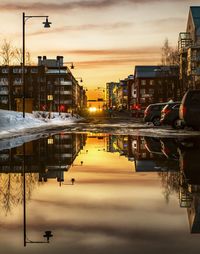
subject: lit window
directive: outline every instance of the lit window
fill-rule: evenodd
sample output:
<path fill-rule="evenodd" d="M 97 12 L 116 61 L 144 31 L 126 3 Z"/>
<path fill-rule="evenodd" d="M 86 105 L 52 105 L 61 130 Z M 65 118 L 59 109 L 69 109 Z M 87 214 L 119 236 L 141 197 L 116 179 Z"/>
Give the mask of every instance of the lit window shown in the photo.
<path fill-rule="evenodd" d="M 146 85 L 146 80 L 141 80 L 141 85 Z"/>

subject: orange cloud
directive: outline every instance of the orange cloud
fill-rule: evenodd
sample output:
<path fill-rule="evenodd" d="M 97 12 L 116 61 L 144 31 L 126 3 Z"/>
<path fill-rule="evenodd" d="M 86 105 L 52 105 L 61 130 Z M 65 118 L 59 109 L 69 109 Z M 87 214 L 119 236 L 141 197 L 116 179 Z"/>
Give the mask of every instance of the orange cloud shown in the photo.
<path fill-rule="evenodd" d="M 59 11 L 69 11 L 73 9 L 99 9 L 112 7 L 118 5 L 131 4 L 135 5 L 136 4 L 149 4 L 158 2 L 158 3 L 163 1 L 157 0 L 123 0 L 123 2 L 120 0 L 89 0 L 85 1 L 81 0 L 80 1 L 76 1 L 56 3 L 43 3 L 39 2 L 25 3 L 1 3 L 0 5 L 0 9 L 1 11 L 5 11 L 10 10 L 8 11 L 24 10 L 28 10 L 35 11 L 33 10 L 42 11 L 54 11 L 52 12 Z M 188 0 L 170 0 L 167 2 L 184 2 L 188 3 Z"/>
<path fill-rule="evenodd" d="M 108 30 L 119 29 L 133 26 L 133 23 L 129 22 L 117 22 L 115 23 L 111 23 L 91 24 L 87 24 L 72 26 L 64 26 L 52 29 L 53 30 L 44 31 L 39 30 L 28 34 L 28 36 L 38 35 L 47 33 L 47 34 L 51 33 L 66 32 L 72 31 L 73 32 L 87 30 L 104 30 L 102 31 Z"/>

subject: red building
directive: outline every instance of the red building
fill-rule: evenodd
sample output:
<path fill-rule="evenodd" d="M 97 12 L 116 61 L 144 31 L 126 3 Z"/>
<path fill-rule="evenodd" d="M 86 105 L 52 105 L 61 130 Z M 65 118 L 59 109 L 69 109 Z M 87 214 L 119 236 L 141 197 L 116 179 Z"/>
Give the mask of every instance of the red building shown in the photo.
<path fill-rule="evenodd" d="M 152 103 L 165 102 L 171 100 L 171 99 L 175 101 L 180 99 L 178 95 L 179 85 L 179 77 L 178 75 L 179 71 L 178 66 L 136 66 L 134 74 L 134 81 L 132 91 L 135 91 L 135 96 L 132 97 L 132 106 L 143 110 L 147 106 Z"/>

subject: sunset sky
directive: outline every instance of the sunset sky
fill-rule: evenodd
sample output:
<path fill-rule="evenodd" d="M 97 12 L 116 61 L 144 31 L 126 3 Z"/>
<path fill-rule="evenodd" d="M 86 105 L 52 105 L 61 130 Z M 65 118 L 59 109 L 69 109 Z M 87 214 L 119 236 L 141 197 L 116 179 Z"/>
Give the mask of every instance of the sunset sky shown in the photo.
<path fill-rule="evenodd" d="M 49 15 L 49 19 L 52 23 L 51 29 L 44 29 L 42 25 L 43 19 L 31 19 L 26 21 L 26 47 L 31 53 L 33 61 L 37 61 L 37 55 L 45 55 L 49 58 L 54 58 L 58 55 L 63 55 L 66 62 L 74 61 L 76 68 L 73 72 L 75 76 L 84 78 L 84 86 L 92 89 L 98 86 L 105 86 L 105 82 L 117 81 L 126 77 L 133 72 L 135 65 L 160 64 L 160 51 L 165 38 L 168 38 L 171 46 L 176 46 L 179 32 L 185 31 L 188 14 L 190 5 L 199 5 L 199 0 L 187 1 L 189 0 L 170 0 L 166 1 L 162 0 L 62 0 L 58 1 L 52 0 L 44 1 L 1 0 L 0 4 L 1 16 L 0 30 L 1 42 L 5 38 L 12 41 L 13 45 L 20 48 L 22 44 L 22 14 L 23 10 L 27 15 Z"/>

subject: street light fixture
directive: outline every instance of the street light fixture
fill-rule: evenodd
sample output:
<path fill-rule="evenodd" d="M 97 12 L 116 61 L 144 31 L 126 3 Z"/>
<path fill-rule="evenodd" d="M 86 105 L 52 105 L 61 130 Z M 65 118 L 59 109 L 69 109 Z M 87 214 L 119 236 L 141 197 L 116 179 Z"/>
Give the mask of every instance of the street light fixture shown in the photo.
<path fill-rule="evenodd" d="M 43 22 L 44 26 L 44 28 L 49 28 L 51 24 L 52 23 L 48 21 L 48 16 L 26 16 L 24 12 L 23 11 L 22 20 L 22 25 L 23 29 L 22 38 L 23 36 L 22 41 L 22 45 L 23 43 L 22 48 L 22 78 L 23 94 L 23 118 L 25 118 L 25 24 L 28 19 L 33 18 L 41 18 L 45 17 L 47 21 Z"/>
<path fill-rule="evenodd" d="M 78 78 L 82 84 L 83 81 L 82 77 L 75 77 L 76 81 Z"/>
<path fill-rule="evenodd" d="M 70 69 L 74 69 L 75 67 L 73 63 L 74 62 L 65 62 L 62 64 L 71 64 L 70 67 Z"/>

